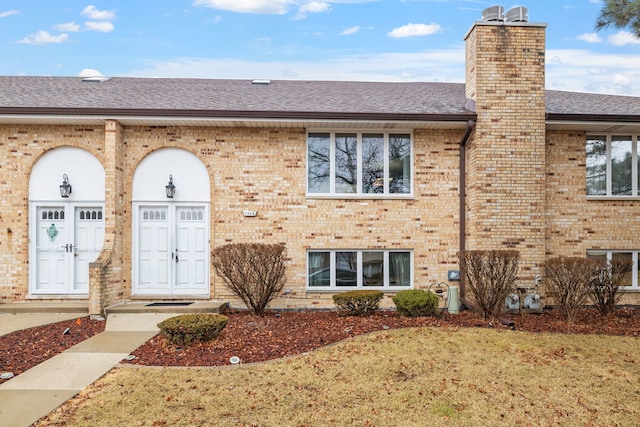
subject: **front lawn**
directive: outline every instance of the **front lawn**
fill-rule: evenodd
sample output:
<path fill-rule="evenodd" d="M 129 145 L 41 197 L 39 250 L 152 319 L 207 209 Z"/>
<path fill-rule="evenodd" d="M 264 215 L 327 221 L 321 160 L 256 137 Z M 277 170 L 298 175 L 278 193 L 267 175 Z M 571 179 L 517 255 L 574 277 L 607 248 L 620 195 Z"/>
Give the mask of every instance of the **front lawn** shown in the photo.
<path fill-rule="evenodd" d="M 426 327 L 379 331 L 312 352 L 268 363 L 217 368 L 165 368 L 125 366 L 115 369 L 36 425 L 95 426 L 131 425 L 158 426 L 463 426 L 560 425 L 634 426 L 640 419 L 640 343 L 637 337 L 623 336 L 535 333 L 499 329 L 451 327 Z"/>

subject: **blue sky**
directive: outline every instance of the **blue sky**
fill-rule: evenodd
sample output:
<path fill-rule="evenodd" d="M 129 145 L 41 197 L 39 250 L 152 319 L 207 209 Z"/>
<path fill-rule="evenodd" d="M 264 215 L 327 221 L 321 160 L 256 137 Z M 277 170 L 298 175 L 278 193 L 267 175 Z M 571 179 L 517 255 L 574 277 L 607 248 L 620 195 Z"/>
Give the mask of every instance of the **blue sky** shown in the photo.
<path fill-rule="evenodd" d="M 534 0 L 517 4 L 477 0 L 155 0 L 100 1 L 53 0 L 3 0 L 0 6 L 0 75 L 105 76 L 328 80 L 464 82 L 464 37 L 475 21 L 481 20 L 483 9 L 500 4 L 507 10 L 516 5 L 528 7 L 530 22 L 547 23 L 547 88 L 551 89 L 640 96 L 640 40 L 624 30 L 610 29 L 595 33 L 594 24 L 602 6 L 601 0 Z"/>

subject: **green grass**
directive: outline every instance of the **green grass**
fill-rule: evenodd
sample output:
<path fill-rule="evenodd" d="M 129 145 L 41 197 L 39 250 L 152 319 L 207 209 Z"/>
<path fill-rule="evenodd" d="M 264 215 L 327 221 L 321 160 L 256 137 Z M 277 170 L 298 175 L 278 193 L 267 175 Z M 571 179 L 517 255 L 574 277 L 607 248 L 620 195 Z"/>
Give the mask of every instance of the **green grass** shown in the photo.
<path fill-rule="evenodd" d="M 572 426 L 634 426 L 640 418 L 640 341 L 633 337 L 585 335 L 538 334 L 513 331 L 469 328 L 418 328 L 376 332 L 311 353 L 271 363 L 221 368 L 156 368 L 118 367 L 37 425 L 94 426 L 130 425 L 135 426 L 327 426 L 509 426 L 513 425 Z"/>

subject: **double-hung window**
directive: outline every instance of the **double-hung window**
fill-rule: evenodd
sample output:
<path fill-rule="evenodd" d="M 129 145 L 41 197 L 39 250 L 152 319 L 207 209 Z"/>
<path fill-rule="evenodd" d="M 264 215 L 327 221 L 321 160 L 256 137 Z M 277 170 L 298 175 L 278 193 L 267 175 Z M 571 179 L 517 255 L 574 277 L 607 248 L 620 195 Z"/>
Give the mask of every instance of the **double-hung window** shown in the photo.
<path fill-rule="evenodd" d="M 625 250 L 617 251 L 612 250 L 606 251 L 594 250 L 592 251 L 587 251 L 587 258 L 613 261 L 619 261 L 632 262 L 633 266 L 632 271 L 625 273 L 622 282 L 623 290 L 640 290 L 640 286 L 638 274 L 638 263 L 639 251 L 623 251 Z"/>
<path fill-rule="evenodd" d="M 586 180 L 587 196 L 620 197 L 639 197 L 639 181 L 640 177 L 638 173 L 639 164 L 637 135 L 588 135 L 586 143 Z"/>
<path fill-rule="evenodd" d="M 406 133 L 364 132 L 309 132 L 307 139 L 307 194 L 312 195 L 385 197 L 412 195 L 412 142 L 411 135 Z"/>
<path fill-rule="evenodd" d="M 308 289 L 346 290 L 360 288 L 387 290 L 398 290 L 411 288 L 413 281 L 412 273 L 413 269 L 413 252 L 404 250 L 309 250 L 307 256 L 307 285 Z"/>

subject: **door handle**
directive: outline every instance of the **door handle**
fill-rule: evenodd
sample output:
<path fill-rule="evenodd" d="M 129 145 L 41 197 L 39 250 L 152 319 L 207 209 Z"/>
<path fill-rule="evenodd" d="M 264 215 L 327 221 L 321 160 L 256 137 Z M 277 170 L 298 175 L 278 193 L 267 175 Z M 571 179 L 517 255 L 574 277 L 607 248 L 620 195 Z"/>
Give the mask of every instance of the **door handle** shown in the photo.
<path fill-rule="evenodd" d="M 178 250 L 176 247 L 175 258 L 176 264 L 179 260 L 178 255 Z"/>

